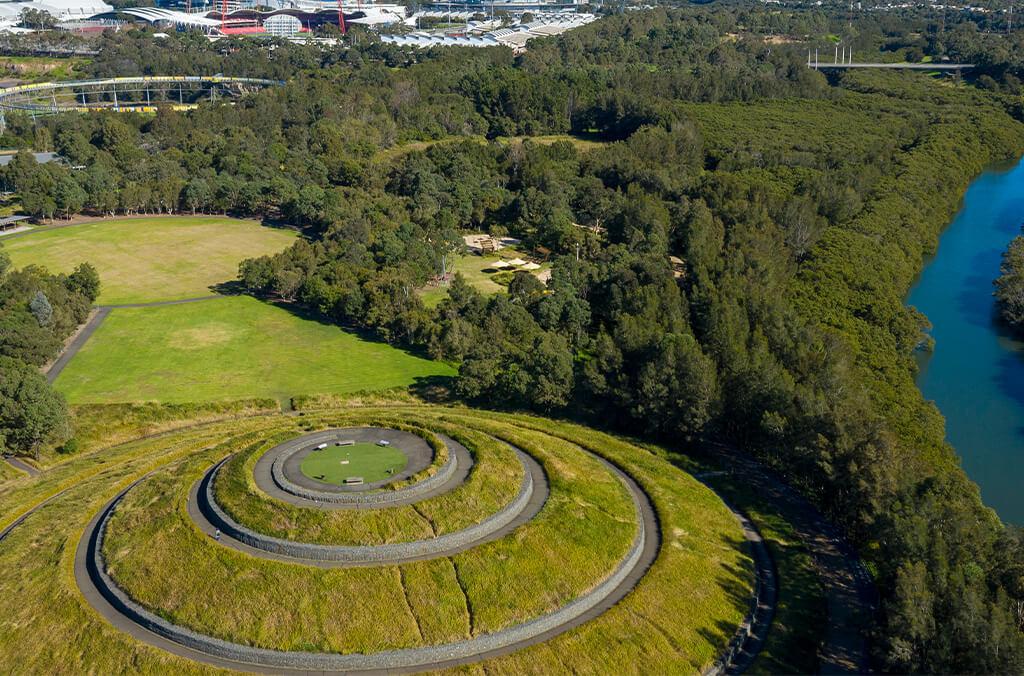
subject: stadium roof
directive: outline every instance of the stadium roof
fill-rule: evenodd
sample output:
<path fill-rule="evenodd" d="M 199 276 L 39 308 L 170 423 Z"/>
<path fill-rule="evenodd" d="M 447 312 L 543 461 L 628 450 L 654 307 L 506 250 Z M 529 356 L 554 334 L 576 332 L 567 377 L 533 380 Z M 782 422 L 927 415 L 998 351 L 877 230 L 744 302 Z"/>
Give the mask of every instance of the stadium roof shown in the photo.
<path fill-rule="evenodd" d="M 219 27 L 221 23 L 219 20 L 210 18 L 202 14 L 190 13 L 163 8 L 151 7 L 138 7 L 124 8 L 115 10 L 109 6 L 106 11 L 99 13 L 90 18 L 106 18 L 117 14 L 131 16 L 152 23 L 164 22 L 182 26 L 205 27 Z"/>
<path fill-rule="evenodd" d="M 22 10 L 27 9 L 33 9 L 47 12 L 58 20 L 83 19 L 98 13 L 112 11 L 112 7 L 101 0 L 38 0 L 34 1 L 14 2 L 0 2 L 0 20 L 8 20 L 20 17 Z"/>

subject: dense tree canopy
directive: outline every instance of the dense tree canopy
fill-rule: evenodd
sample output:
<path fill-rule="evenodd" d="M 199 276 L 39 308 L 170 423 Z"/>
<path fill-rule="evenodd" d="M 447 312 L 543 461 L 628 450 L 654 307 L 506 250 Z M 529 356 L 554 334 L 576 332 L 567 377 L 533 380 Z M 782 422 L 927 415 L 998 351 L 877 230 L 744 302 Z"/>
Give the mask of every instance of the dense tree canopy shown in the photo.
<path fill-rule="evenodd" d="M 1024 236 L 1018 236 L 1012 241 L 1003 255 L 1000 270 L 1001 274 L 995 281 L 995 294 L 1002 317 L 1006 323 L 1015 329 L 1020 330 L 1024 325 Z"/>
<path fill-rule="evenodd" d="M 56 356 L 67 338 L 86 318 L 99 290 L 99 276 L 90 264 L 80 264 L 71 275 L 51 275 L 41 268 L 30 266 L 20 270 L 11 270 L 9 257 L 0 249 L 0 450 L 20 454 L 37 453 L 43 444 L 59 444 L 68 438 L 69 426 L 64 398 L 50 387 L 40 370 L 41 366 Z"/>

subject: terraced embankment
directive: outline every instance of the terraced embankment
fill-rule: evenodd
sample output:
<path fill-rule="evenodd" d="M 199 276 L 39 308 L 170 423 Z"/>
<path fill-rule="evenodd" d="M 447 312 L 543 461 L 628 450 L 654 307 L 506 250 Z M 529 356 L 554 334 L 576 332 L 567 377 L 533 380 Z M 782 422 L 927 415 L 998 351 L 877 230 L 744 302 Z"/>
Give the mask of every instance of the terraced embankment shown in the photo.
<path fill-rule="evenodd" d="M 538 419 L 423 406 L 405 406 L 266 417 L 202 426 L 78 459 L 37 481 L 58 489 L 63 474 L 66 491 L 20 523 L 0 546 L 0 591 L 19 585 L 25 597 L 17 609 L 0 594 L 0 611 L 12 610 L 1 648 L 30 632 L 47 631 L 69 648 L 32 655 L 32 667 L 104 670 L 129 663 L 141 671 L 172 668 L 187 672 L 220 666 L 253 670 L 415 670 L 482 661 L 500 671 L 592 669 L 618 661 L 671 672 L 702 672 L 721 654 L 748 613 L 754 575 L 737 519 L 710 490 L 645 450 L 580 427 Z M 458 472 L 404 504 L 294 505 L 264 491 L 254 469 L 275 449 L 305 435 L 362 427 L 389 428 L 419 435 L 434 450 L 429 465 L 410 475 L 351 495 L 396 495 L 432 480 L 452 461 Z M 301 548 L 283 552 L 253 545 L 208 518 L 212 507 L 258 538 Z M 0 515 L 45 494 L 38 487 L 0 488 Z M 43 584 L 40 555 L 62 571 L 56 584 Z M 307 547 L 361 554 L 358 558 L 306 556 Z"/>

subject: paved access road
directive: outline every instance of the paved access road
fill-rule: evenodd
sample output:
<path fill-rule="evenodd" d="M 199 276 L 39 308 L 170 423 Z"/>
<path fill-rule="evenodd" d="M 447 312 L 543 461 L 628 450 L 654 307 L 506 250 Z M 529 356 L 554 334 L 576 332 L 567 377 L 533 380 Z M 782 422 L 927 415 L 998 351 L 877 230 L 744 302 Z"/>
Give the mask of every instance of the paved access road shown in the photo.
<path fill-rule="evenodd" d="M 25 473 L 32 477 L 38 476 L 40 474 L 40 470 L 18 458 L 16 456 L 4 455 L 3 458 L 5 461 L 16 469 Z"/>

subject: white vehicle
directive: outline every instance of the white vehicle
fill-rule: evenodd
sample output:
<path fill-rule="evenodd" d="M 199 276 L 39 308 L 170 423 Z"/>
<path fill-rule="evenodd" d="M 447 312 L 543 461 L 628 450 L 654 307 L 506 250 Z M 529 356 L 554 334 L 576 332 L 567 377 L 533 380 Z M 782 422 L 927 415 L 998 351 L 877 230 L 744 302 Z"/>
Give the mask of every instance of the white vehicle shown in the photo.
<path fill-rule="evenodd" d="M 316 450 L 322 450 L 326 448 L 327 448 L 328 444 L 324 443 L 320 443 L 316 448 Z"/>

